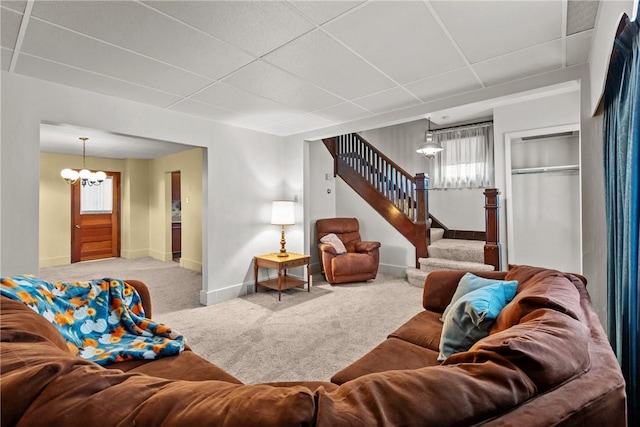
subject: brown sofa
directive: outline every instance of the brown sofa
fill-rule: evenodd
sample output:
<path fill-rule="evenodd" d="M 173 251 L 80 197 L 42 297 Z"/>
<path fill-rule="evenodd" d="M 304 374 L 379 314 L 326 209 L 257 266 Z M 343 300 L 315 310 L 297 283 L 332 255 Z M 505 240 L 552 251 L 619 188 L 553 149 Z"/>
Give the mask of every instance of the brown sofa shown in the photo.
<path fill-rule="evenodd" d="M 365 281 L 376 278 L 379 265 L 379 252 L 380 242 L 368 241 L 362 241 L 359 231 L 359 221 L 355 218 L 330 218 L 316 220 L 316 232 L 322 272 L 330 284 L 336 284 Z M 330 234 L 335 234 L 343 244 L 346 253 L 338 254 L 335 247 L 330 244 L 321 242 L 322 238 Z"/>
<path fill-rule="evenodd" d="M 71 355 L 57 330 L 43 318 L 24 305 L 1 296 L 1 390 L 2 425 L 34 426 L 41 425 L 132 425 L 143 426 L 172 425 L 375 426 L 461 426 L 465 425 L 570 426 L 624 426 L 626 421 L 624 379 L 592 307 L 582 278 L 550 270 L 521 266 L 506 272 L 484 272 L 477 275 L 519 281 L 516 297 L 502 311 L 488 337 L 477 342 L 469 351 L 452 355 L 442 363 L 436 361 L 441 328 L 439 317 L 454 293 L 462 272 L 431 272 L 424 285 L 423 311 L 393 332 L 375 349 L 333 376 L 332 382 L 297 382 L 244 385 L 229 373 L 189 351 L 165 359 L 118 363 L 105 368 Z M 147 314 L 152 315 L 148 290 L 141 282 L 128 281 L 140 291 Z"/>

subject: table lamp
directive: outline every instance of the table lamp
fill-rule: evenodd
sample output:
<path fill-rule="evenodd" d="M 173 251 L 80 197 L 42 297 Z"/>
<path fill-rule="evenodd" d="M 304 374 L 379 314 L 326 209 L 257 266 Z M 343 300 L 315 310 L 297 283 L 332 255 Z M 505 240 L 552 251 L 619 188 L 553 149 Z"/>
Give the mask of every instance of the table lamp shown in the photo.
<path fill-rule="evenodd" d="M 294 225 L 294 218 L 295 214 L 293 201 L 283 201 L 275 200 L 272 205 L 272 211 L 271 224 L 276 225 L 281 225 L 281 239 L 280 241 L 281 247 L 277 257 L 287 257 L 290 255 L 286 252 L 285 243 L 286 245 L 285 234 L 285 225 Z"/>

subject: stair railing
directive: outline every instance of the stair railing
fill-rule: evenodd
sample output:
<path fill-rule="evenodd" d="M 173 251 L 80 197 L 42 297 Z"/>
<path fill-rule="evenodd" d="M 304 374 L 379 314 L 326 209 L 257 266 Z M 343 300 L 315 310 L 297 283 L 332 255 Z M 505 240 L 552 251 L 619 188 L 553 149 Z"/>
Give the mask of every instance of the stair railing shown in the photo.
<path fill-rule="evenodd" d="M 428 233 L 428 178 L 422 173 L 412 176 L 359 135 L 352 133 L 322 140 L 334 158 L 334 176 L 338 175 L 377 211 L 416 248 L 416 267 L 419 267 L 418 258 L 427 257 Z"/>

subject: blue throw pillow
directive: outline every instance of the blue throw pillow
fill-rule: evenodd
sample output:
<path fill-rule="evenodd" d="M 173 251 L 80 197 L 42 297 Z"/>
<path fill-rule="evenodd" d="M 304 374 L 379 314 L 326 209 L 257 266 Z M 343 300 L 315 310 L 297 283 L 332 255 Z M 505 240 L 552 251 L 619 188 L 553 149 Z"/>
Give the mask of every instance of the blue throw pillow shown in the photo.
<path fill-rule="evenodd" d="M 449 304 L 445 309 L 441 318 L 443 322 L 450 309 L 453 304 L 464 295 L 468 293 L 484 287 L 498 283 L 508 283 L 501 280 L 484 278 L 475 275 L 469 272 L 467 272 L 460 280 L 453 296 Z M 513 281 L 517 285 L 517 281 Z"/>
<path fill-rule="evenodd" d="M 468 350 L 475 342 L 488 335 L 490 329 L 502 309 L 514 298 L 517 288 L 517 281 L 494 281 L 494 283 L 469 292 L 463 295 L 451 304 L 444 321 L 440 343 L 438 360 L 442 361 L 452 354 Z"/>

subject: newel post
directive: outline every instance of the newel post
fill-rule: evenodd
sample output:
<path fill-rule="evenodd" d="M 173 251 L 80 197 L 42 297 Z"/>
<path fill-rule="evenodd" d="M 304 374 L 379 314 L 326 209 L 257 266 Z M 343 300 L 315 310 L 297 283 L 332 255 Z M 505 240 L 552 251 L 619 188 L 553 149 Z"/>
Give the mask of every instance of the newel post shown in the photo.
<path fill-rule="evenodd" d="M 493 188 L 489 188 L 484 191 L 485 199 L 485 218 L 486 240 L 484 247 L 484 264 L 493 265 L 496 271 L 501 271 L 501 248 L 499 240 L 499 200 L 500 190 Z"/>
<path fill-rule="evenodd" d="M 416 187 L 416 206 L 417 210 L 416 214 L 414 242 L 413 243 L 416 249 L 416 268 L 420 268 L 419 258 L 425 258 L 428 256 L 427 251 L 427 246 L 429 241 L 430 231 L 428 221 L 429 212 L 428 205 L 428 177 L 423 173 L 419 173 L 415 175 L 414 180 Z"/>

